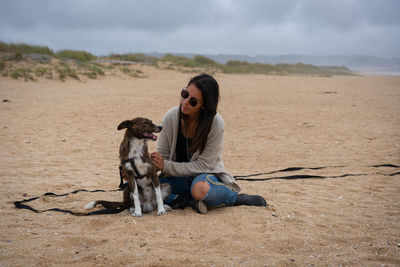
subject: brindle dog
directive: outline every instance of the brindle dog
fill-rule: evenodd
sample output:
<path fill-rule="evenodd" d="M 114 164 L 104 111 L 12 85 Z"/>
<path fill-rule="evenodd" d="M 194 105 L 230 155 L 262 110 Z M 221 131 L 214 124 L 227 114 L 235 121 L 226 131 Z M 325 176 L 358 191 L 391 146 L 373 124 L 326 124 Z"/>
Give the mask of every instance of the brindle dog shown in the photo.
<path fill-rule="evenodd" d="M 118 127 L 118 130 L 126 129 L 125 134 L 120 146 L 119 154 L 123 171 L 128 182 L 128 186 L 124 189 L 123 196 L 123 202 L 113 202 L 100 200 L 89 203 L 85 208 L 90 209 L 100 204 L 107 208 L 113 208 L 117 207 L 124 208 L 129 208 L 132 215 L 138 217 L 142 216 L 142 212 L 147 213 L 153 211 L 157 206 L 157 215 L 162 215 L 171 208 L 167 205 L 164 206 L 163 199 L 170 194 L 170 186 L 167 184 L 160 185 L 155 166 L 152 163 L 148 150 L 147 140 L 157 141 L 157 136 L 153 134 L 162 131 L 162 127 L 154 124 L 151 120 L 141 117 L 121 122 Z"/>

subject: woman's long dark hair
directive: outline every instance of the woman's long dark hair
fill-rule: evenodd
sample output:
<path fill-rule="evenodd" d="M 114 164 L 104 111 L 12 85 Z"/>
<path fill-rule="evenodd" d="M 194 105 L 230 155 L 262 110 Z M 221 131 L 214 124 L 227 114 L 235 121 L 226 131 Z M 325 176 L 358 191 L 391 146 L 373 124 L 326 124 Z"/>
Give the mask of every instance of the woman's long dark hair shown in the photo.
<path fill-rule="evenodd" d="M 188 153 L 192 154 L 199 150 L 200 155 L 203 151 L 207 142 L 207 138 L 211 128 L 213 121 L 214 117 L 216 114 L 220 95 L 219 94 L 219 86 L 217 82 L 211 75 L 206 74 L 202 74 L 192 78 L 189 82 L 187 86 L 194 85 L 201 91 L 203 100 L 203 104 L 199 118 L 199 122 Z M 184 121 L 184 127 L 186 127 L 188 119 L 188 116 L 181 112 L 181 117 Z"/>

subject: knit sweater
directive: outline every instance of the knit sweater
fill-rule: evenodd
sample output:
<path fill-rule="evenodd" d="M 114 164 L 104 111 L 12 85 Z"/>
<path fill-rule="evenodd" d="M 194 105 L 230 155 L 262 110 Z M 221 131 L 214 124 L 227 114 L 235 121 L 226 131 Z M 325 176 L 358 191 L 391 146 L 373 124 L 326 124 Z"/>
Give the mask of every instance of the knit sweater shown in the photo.
<path fill-rule="evenodd" d="M 207 138 L 207 142 L 203 151 L 201 154 L 197 150 L 192 156 L 190 162 L 183 162 L 181 163 L 175 162 L 176 156 L 176 148 L 180 119 L 180 110 L 178 105 L 168 111 L 163 119 L 162 124 L 163 129 L 159 136 L 157 144 L 157 149 L 164 159 L 164 167 L 162 171 L 162 176 L 168 177 L 173 176 L 196 176 L 203 173 L 208 173 L 213 174 L 220 178 L 221 181 L 234 191 L 239 192 L 240 188 L 231 174 L 226 172 L 222 159 L 222 155 L 224 132 L 224 128 L 225 124 L 223 118 L 217 113 L 214 117 L 210 131 Z"/>

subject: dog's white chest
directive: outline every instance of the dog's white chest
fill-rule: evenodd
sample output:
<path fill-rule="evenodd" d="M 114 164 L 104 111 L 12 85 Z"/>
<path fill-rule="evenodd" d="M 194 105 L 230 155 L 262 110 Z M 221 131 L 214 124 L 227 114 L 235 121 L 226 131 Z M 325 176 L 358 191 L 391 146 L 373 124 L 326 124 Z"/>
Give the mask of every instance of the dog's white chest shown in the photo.
<path fill-rule="evenodd" d="M 130 147 L 129 158 L 141 158 L 143 155 L 143 148 L 145 144 L 143 140 L 132 139 L 130 142 Z"/>
<path fill-rule="evenodd" d="M 132 139 L 130 142 L 130 145 L 129 158 L 133 159 L 136 166 L 136 167 L 142 176 L 143 175 L 147 174 L 148 167 L 151 166 L 147 163 L 144 163 L 142 159 L 145 143 L 143 140 Z M 127 162 L 126 164 L 125 162 L 125 167 L 130 170 L 133 171 L 133 166 L 132 168 L 131 163 Z"/>

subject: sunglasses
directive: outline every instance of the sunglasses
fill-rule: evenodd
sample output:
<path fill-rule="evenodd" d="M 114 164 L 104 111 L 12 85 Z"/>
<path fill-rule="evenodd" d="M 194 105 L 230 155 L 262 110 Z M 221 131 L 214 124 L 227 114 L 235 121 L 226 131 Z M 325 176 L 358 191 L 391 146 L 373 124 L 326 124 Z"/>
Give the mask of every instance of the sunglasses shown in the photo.
<path fill-rule="evenodd" d="M 192 107 L 196 107 L 197 106 L 199 102 L 197 98 L 191 97 L 189 101 L 189 102 Z M 181 93 L 181 97 L 184 99 L 186 99 L 190 96 L 188 90 L 184 89 L 182 89 Z"/>

